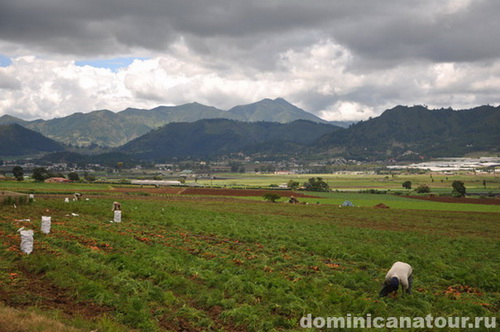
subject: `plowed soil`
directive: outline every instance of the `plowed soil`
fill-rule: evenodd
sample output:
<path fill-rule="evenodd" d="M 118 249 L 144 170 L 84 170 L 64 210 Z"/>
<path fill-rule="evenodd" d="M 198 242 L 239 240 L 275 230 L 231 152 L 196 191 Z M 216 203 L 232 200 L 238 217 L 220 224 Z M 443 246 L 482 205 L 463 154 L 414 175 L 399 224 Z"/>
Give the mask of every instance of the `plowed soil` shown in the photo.
<path fill-rule="evenodd" d="M 216 188 L 204 188 L 182 187 L 177 188 L 171 187 L 166 187 L 162 188 L 115 188 L 111 192 L 133 193 L 138 192 L 153 194 L 168 194 L 191 195 L 206 195 L 229 196 L 262 196 L 268 193 L 275 193 L 283 197 L 291 197 L 289 196 L 315 198 L 317 196 L 308 195 L 291 191 L 292 190 L 271 190 L 249 189 L 238 189 Z"/>

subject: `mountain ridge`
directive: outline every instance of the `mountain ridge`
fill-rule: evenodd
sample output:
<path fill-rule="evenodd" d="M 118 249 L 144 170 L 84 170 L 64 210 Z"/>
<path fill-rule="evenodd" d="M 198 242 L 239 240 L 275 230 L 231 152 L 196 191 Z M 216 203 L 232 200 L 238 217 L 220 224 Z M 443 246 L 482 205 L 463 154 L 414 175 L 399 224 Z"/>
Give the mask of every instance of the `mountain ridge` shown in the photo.
<path fill-rule="evenodd" d="M 464 110 L 441 109 L 437 110 L 430 110 L 422 106 L 404 106 L 400 105 L 383 112 L 380 116 L 366 121 L 361 121 L 349 127 L 343 134 L 333 133 L 320 138 L 317 143 L 319 147 L 336 150 L 348 156 L 359 158 L 364 157 L 369 158 L 377 156 L 384 156 L 389 158 L 406 153 L 440 157 L 457 156 L 476 151 L 497 151 L 500 144 L 500 106 L 495 107 L 486 105 Z"/>
<path fill-rule="evenodd" d="M 114 150 L 124 152 L 129 152 L 138 157 L 155 158 L 155 154 L 164 157 L 190 157 L 217 156 L 239 152 L 250 155 L 313 155 L 323 158 L 340 157 L 361 160 L 417 160 L 423 157 L 459 157 L 471 153 L 484 152 L 488 154 L 500 152 L 500 107 L 485 105 L 466 110 L 439 109 L 430 110 L 423 106 L 403 106 L 399 105 L 383 112 L 380 116 L 342 128 L 327 124 L 305 120 L 297 120 L 285 123 L 259 121 L 249 122 L 232 119 L 204 119 L 191 122 L 170 122 L 144 135 L 139 132 L 148 126 L 133 118 L 144 109 L 126 109 L 124 114 L 130 117 L 129 121 L 123 121 L 123 116 L 108 110 L 92 111 L 90 120 L 86 119 L 86 114 L 76 113 L 69 117 L 54 119 L 53 123 L 73 136 L 75 141 L 86 135 L 108 134 L 114 131 L 117 137 L 119 133 L 126 142 Z M 61 151 L 62 145 L 16 123 L 23 120 L 10 116 L 1 116 L 0 123 L 4 136 L 0 136 L 0 155 L 18 155 L 49 151 Z M 193 103 L 180 110 L 175 107 L 160 107 L 143 121 L 158 122 L 157 115 L 161 120 L 162 113 L 199 111 L 203 112 L 209 106 Z M 82 118 L 88 120 L 89 126 L 98 130 L 86 132 L 79 126 Z M 43 121 L 33 121 L 50 135 L 50 127 Z M 137 136 L 133 141 L 128 140 L 131 133 Z M 250 112 L 259 105 L 249 105 Z M 31 137 L 33 143 L 25 141 L 25 137 Z M 49 148 L 37 144 L 44 141 Z M 6 151 L 11 145 L 17 148 Z M 260 104 L 267 104 L 270 100 L 265 100 Z M 30 145 L 37 148 L 29 150 Z M 39 136 L 33 139 L 35 133 Z"/>
<path fill-rule="evenodd" d="M 77 112 L 65 117 L 46 120 L 39 120 L 27 121 L 9 116 L 0 117 L 0 125 L 4 117 L 4 122 L 17 123 L 29 129 L 37 131 L 50 138 L 66 144 L 81 146 L 87 146 L 95 144 L 108 147 L 117 147 L 152 130 L 172 122 L 194 122 L 201 119 L 222 118 L 244 121 L 264 121 L 285 123 L 303 119 L 321 123 L 327 123 L 326 121 L 291 104 L 281 98 L 273 99 L 266 99 L 247 105 L 236 106 L 229 110 L 225 111 L 212 106 L 207 106 L 196 102 L 175 106 L 160 106 L 150 109 L 128 108 L 119 112 L 114 112 L 107 110 L 97 110 L 86 113 Z"/>
<path fill-rule="evenodd" d="M 220 155 L 241 152 L 249 153 L 292 152 L 286 150 L 284 146 L 301 148 L 312 143 L 318 138 L 327 133 L 343 129 L 332 125 L 316 123 L 308 120 L 298 120 L 285 124 L 273 122 L 248 122 L 226 119 L 204 119 L 191 123 L 171 123 L 150 132 L 118 148 L 117 151 L 129 153 L 139 158 L 154 159 L 159 159 L 212 157 Z M 276 146 L 277 141 L 283 144 L 282 152 L 273 150 L 280 150 L 280 145 Z M 271 145 L 276 148 L 268 149 Z"/>
<path fill-rule="evenodd" d="M 16 123 L 11 124 L 0 125 L 0 156 L 22 156 L 42 153 L 51 152 L 63 151 L 64 149 L 63 145 L 42 135 L 42 134 L 26 128 Z"/>

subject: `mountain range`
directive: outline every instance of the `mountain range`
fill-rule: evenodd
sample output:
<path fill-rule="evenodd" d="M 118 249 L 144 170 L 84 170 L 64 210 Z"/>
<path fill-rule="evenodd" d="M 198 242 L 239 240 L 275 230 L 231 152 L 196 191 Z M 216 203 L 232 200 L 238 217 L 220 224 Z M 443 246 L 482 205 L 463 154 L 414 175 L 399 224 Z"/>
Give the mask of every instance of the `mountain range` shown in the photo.
<path fill-rule="evenodd" d="M 398 106 L 385 111 L 378 117 L 352 125 L 347 130 L 326 135 L 316 142 L 318 147 L 347 157 L 358 158 L 377 158 L 381 156 L 392 157 L 404 155 L 417 155 L 440 157 L 449 157 L 462 156 L 471 152 L 498 152 L 500 147 L 500 106 L 495 107 L 487 105 L 466 110 L 455 111 L 451 109 L 430 110 L 422 106 Z"/>
<path fill-rule="evenodd" d="M 90 117 L 82 114 L 74 114 L 68 117 L 49 121 L 23 121 L 19 124 L 1 125 L 1 123 L 15 122 L 16 118 L 6 116 L 0 117 L 0 156 L 24 155 L 64 150 L 62 145 L 22 126 L 36 124 L 48 131 L 57 124 L 59 133 L 76 131 L 68 138 L 74 142 L 81 141 L 82 134 L 103 139 L 114 129 L 126 143 L 107 151 L 124 154 L 137 159 L 164 160 L 179 158 L 207 158 L 241 152 L 247 155 L 286 156 L 302 156 L 313 155 L 325 159 L 338 156 L 361 160 L 382 160 L 386 159 L 413 160 L 423 157 L 458 157 L 474 152 L 499 154 L 500 140 L 500 106 L 482 106 L 467 110 L 456 111 L 449 109 L 430 110 L 422 106 L 398 106 L 383 112 L 380 116 L 342 128 L 320 121 L 301 120 L 274 122 L 253 120 L 265 116 L 264 108 L 276 105 L 292 111 L 287 112 L 279 108 L 270 113 L 277 115 L 301 114 L 300 110 L 282 99 L 263 101 L 248 105 L 246 112 L 240 107 L 224 113 L 239 119 L 216 118 L 218 110 L 195 103 L 174 107 L 161 107 L 151 110 L 128 109 L 117 114 L 109 111 L 97 111 L 90 113 Z M 161 126 L 162 120 L 190 114 L 192 122 L 171 122 Z M 196 119 L 195 113 L 206 114 L 210 119 Z M 251 122 L 239 120 L 244 114 L 256 116 L 245 118 Z M 86 123 L 79 129 L 78 123 Z"/>
<path fill-rule="evenodd" d="M 236 120 L 248 122 L 260 121 L 286 123 L 301 119 L 321 123 L 327 123 L 326 121 L 293 105 L 281 98 L 273 99 L 265 99 L 251 104 L 237 106 L 226 111 L 197 103 L 193 103 L 177 106 L 161 106 L 149 110 L 130 108 L 117 113 L 106 110 L 99 110 L 88 113 L 75 113 L 66 117 L 47 120 L 41 120 L 27 121 L 7 115 L 0 117 L 0 124 L 10 124 L 15 123 L 38 132 L 50 138 L 63 143 L 79 146 L 86 146 L 94 144 L 107 147 L 117 147 L 152 130 L 167 124 L 177 122 L 193 122 L 203 119 L 210 119 L 215 118 Z"/>
<path fill-rule="evenodd" d="M 224 119 L 208 119 L 197 121 L 193 123 L 172 123 L 150 132 L 118 148 L 118 151 L 131 154 L 139 158 L 152 159 L 166 159 L 191 157 L 198 158 L 211 157 L 239 152 L 247 154 L 290 154 L 299 152 L 324 135 L 343 130 L 342 128 L 327 124 L 323 124 L 305 120 L 298 120 L 288 123 L 266 122 L 246 122 Z"/>

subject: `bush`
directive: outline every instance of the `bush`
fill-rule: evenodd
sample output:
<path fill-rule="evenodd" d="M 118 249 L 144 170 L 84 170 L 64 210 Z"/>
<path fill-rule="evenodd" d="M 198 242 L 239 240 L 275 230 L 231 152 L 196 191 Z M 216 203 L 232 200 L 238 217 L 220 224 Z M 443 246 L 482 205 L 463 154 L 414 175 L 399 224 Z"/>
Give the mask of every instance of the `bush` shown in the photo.
<path fill-rule="evenodd" d="M 453 197 L 464 197 L 466 193 L 466 188 L 463 181 L 455 180 L 452 184 L 453 189 L 452 194 Z"/>
<path fill-rule="evenodd" d="M 80 179 L 79 175 L 75 172 L 70 172 L 69 174 L 68 172 L 68 176 L 67 174 L 69 180 L 75 182 L 80 181 Z"/>
<path fill-rule="evenodd" d="M 26 196 L 8 196 L 3 199 L 3 204 L 6 205 L 14 205 L 12 204 L 20 205 L 27 204 L 31 203 L 31 200 Z"/>
<path fill-rule="evenodd" d="M 281 198 L 281 196 L 275 193 L 265 193 L 267 194 L 263 195 L 264 199 L 266 200 L 274 203 Z"/>
<path fill-rule="evenodd" d="M 423 184 L 421 185 L 414 190 L 418 193 L 430 193 L 431 190 L 429 186 L 425 184 Z"/>
<path fill-rule="evenodd" d="M 316 177 L 315 179 L 314 177 L 307 180 L 309 181 L 304 183 L 305 190 L 312 191 L 324 192 L 328 192 L 330 188 L 328 184 L 320 177 Z"/>

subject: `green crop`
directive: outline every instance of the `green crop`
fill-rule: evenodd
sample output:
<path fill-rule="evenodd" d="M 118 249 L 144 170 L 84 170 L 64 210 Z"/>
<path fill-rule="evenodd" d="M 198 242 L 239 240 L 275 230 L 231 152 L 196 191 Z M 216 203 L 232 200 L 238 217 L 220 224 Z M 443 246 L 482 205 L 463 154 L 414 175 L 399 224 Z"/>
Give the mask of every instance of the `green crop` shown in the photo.
<path fill-rule="evenodd" d="M 148 331 L 173 330 L 300 330 L 299 321 L 304 315 L 323 316 L 401 316 L 496 316 L 499 308 L 499 211 L 482 212 L 460 211 L 460 204 L 455 211 L 433 210 L 432 202 L 417 201 L 431 208 L 414 209 L 410 199 L 398 196 L 330 193 L 319 199 L 322 204 L 271 204 L 263 200 L 233 199 L 227 197 L 119 195 L 110 191 L 92 197 L 87 201 L 63 203 L 64 195 L 37 198 L 32 204 L 15 207 L 0 205 L 0 299 L 9 306 L 34 308 L 71 326 L 108 331 L 134 329 Z M 410 263 L 415 271 L 414 294 L 394 299 L 377 297 L 386 272 L 397 259 Z M 17 229 L 22 226 L 35 230 L 35 247 L 31 256 L 20 253 Z M 47 236 L 39 232 L 41 215 L 52 215 L 52 231 Z M 111 223 L 113 200 L 120 200 L 123 215 L 121 223 Z M 358 207 L 338 207 L 343 200 L 351 200 Z M 389 205 L 391 209 L 375 209 L 370 207 L 380 202 Z"/>

